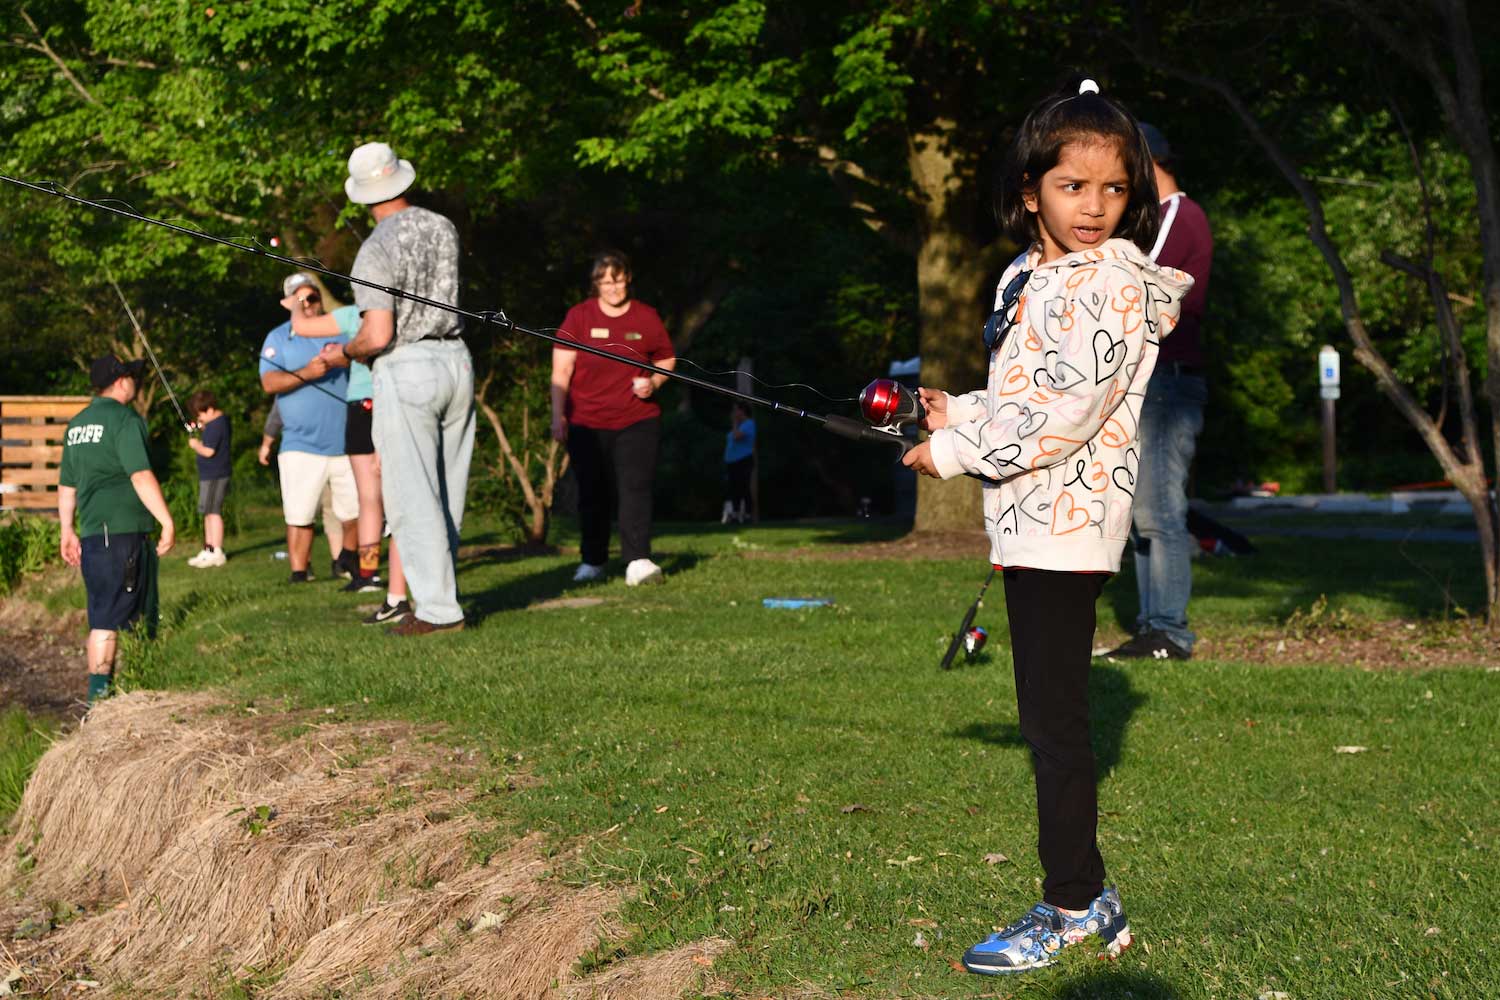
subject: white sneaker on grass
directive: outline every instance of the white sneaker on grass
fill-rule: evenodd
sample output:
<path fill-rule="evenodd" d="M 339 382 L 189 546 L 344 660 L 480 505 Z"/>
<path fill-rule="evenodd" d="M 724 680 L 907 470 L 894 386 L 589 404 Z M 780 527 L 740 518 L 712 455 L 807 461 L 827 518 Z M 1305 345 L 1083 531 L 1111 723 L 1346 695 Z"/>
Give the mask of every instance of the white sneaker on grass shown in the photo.
<path fill-rule="evenodd" d="M 195 565 L 200 568 L 208 568 L 221 567 L 225 565 L 227 561 L 227 557 L 222 549 L 207 550 L 199 556 L 199 560 Z"/>
<path fill-rule="evenodd" d="M 628 564 L 626 570 L 626 586 L 637 586 L 648 583 L 655 584 L 664 583 L 664 575 L 661 567 L 648 559 L 636 559 Z"/>
<path fill-rule="evenodd" d="M 581 563 L 575 572 L 573 582 L 578 583 L 599 581 L 604 578 L 605 574 L 604 566 Z"/>
<path fill-rule="evenodd" d="M 188 565 L 197 568 L 204 568 L 206 564 L 205 560 L 209 558 L 213 555 L 212 551 L 204 546 L 198 553 L 187 560 Z"/>

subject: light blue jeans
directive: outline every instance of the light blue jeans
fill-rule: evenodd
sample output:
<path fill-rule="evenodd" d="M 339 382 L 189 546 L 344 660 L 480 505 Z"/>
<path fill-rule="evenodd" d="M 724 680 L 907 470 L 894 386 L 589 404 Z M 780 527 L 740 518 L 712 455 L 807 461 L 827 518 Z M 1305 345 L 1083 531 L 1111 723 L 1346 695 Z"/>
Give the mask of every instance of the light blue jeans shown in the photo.
<path fill-rule="evenodd" d="M 1192 559 L 1197 543 L 1186 528 L 1188 474 L 1202 426 L 1207 392 L 1204 378 L 1160 369 L 1149 381 L 1141 415 L 1139 435 L 1140 462 L 1134 501 L 1132 534 L 1139 603 L 1137 631 L 1159 630 L 1190 653 L 1197 638 L 1187 627 L 1187 610 L 1192 588 Z"/>
<path fill-rule="evenodd" d="M 461 340 L 423 341 L 401 346 L 377 360 L 373 370 L 372 438 L 381 462 L 382 497 L 387 520 L 396 541 L 417 618 L 432 624 L 449 624 L 463 619 L 456 586 L 456 563 L 469 471 L 475 439 L 473 370 L 470 352 Z"/>

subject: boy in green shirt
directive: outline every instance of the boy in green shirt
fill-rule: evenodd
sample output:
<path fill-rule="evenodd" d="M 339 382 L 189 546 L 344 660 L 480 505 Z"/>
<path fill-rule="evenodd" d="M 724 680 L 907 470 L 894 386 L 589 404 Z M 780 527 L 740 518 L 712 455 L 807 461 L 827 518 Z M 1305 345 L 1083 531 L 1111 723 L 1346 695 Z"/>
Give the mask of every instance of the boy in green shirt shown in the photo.
<path fill-rule="evenodd" d="M 157 559 L 174 544 L 175 526 L 149 461 L 146 423 L 128 404 L 135 398 L 144 361 L 123 363 L 112 354 L 94 360 L 89 374 L 98 396 L 68 424 L 59 478 L 58 505 L 61 528 L 60 552 L 66 564 L 83 569 L 90 630 L 87 652 L 90 703 L 107 693 L 114 670 L 118 630 L 131 627 L 144 616 L 148 636 L 154 634 L 157 622 Z M 157 523 L 161 526 L 161 537 L 153 547 L 148 535 Z M 74 530 L 75 512 L 80 526 Z"/>

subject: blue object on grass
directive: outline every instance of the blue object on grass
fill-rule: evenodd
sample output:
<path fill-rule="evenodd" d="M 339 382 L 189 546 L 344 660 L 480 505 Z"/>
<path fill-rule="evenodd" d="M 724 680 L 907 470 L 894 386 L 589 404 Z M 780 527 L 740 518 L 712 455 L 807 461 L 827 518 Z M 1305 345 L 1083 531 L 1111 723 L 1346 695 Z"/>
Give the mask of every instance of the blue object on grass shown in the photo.
<path fill-rule="evenodd" d="M 803 598 L 769 597 L 763 599 L 763 606 L 772 609 L 794 609 L 827 606 L 831 606 L 835 603 L 832 598 Z"/>

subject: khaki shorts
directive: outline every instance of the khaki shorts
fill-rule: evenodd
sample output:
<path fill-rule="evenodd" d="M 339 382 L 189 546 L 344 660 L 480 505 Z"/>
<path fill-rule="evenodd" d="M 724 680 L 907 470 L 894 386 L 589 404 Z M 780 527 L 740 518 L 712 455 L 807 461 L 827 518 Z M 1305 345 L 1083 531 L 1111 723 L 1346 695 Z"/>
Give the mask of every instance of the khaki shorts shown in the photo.
<path fill-rule="evenodd" d="M 301 527 L 314 525 L 320 504 L 320 499 L 325 483 L 331 488 L 334 516 L 341 521 L 357 520 L 359 510 L 357 488 L 348 456 L 325 456 L 293 451 L 279 453 L 278 460 L 285 524 Z"/>

